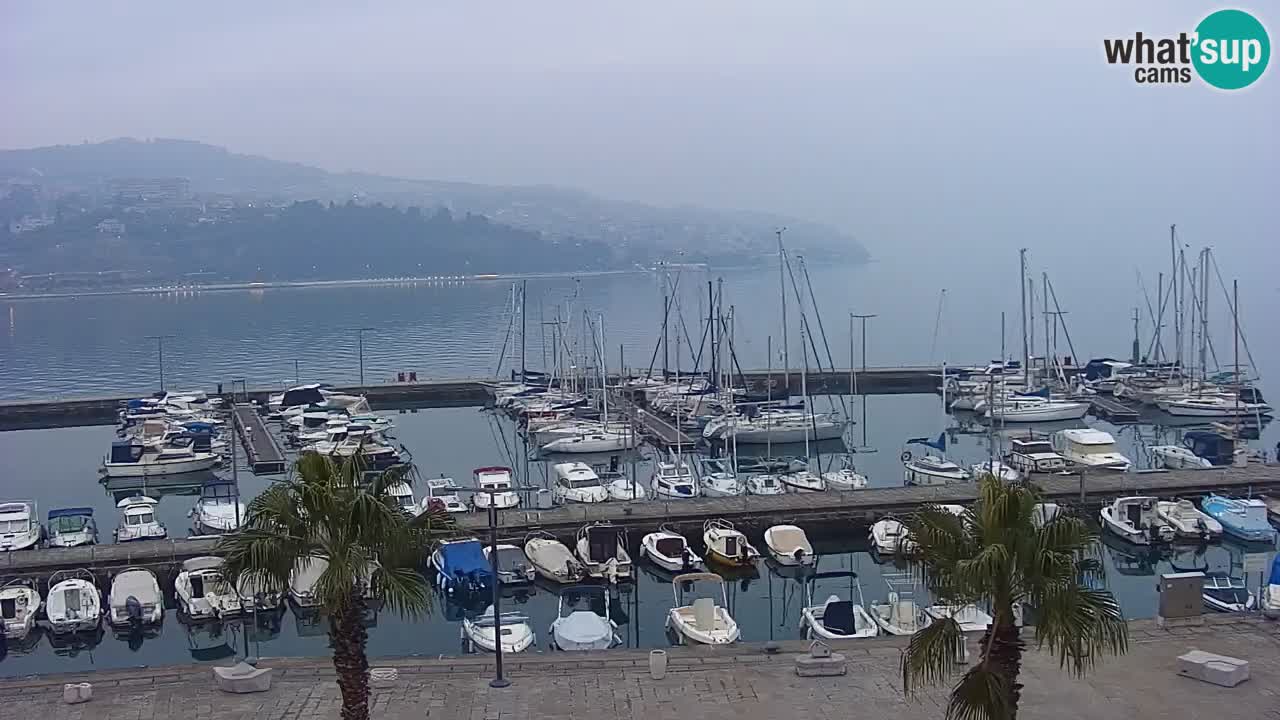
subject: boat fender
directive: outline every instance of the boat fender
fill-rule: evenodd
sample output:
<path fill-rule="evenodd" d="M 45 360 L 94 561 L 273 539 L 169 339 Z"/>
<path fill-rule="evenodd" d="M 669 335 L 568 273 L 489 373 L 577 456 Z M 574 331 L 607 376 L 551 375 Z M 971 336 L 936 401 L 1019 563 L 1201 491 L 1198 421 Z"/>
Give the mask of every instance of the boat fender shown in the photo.
<path fill-rule="evenodd" d="M 905 463 L 911 461 L 912 455 L 910 451 L 903 451 L 900 457 L 901 461 Z"/>

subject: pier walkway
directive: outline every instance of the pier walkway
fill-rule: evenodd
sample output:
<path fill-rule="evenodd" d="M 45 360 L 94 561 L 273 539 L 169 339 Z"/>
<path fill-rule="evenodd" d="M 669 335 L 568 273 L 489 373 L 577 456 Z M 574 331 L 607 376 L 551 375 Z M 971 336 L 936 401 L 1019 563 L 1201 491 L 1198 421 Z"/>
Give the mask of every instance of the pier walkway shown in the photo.
<path fill-rule="evenodd" d="M 1099 395 L 1090 398 L 1092 415 L 1116 424 L 1137 422 L 1139 418 L 1139 411 L 1135 408 L 1110 397 Z"/>
<path fill-rule="evenodd" d="M 977 499 L 977 487 L 973 482 L 946 486 L 873 488 L 851 492 L 793 493 L 784 495 L 567 505 L 547 510 L 510 509 L 500 513 L 500 534 L 505 538 L 519 538 L 536 529 L 569 538 L 586 523 L 606 521 L 630 528 L 635 542 L 639 533 L 667 523 L 693 538 L 700 537 L 703 522 L 711 518 L 725 518 L 748 532 L 758 533 L 768 526 L 783 522 L 799 524 L 812 532 L 861 532 L 885 515 L 908 513 L 925 504 L 969 504 Z M 1216 490 L 1238 495 L 1256 494 L 1265 490 L 1280 490 L 1280 465 L 1252 465 L 1242 468 L 1135 473 L 1091 473 L 1084 476 L 1048 476 L 1035 479 L 1047 500 L 1093 508 L 1112 498 L 1127 495 L 1151 495 L 1168 498 L 1200 496 Z M 0 554 L 0 578 L 27 576 L 43 579 L 56 570 L 85 567 L 102 574 L 103 583 L 111 571 L 132 565 L 148 566 L 166 573 L 185 559 L 212 553 L 217 538 L 203 537 L 74 548 L 56 548 Z M 486 514 L 463 514 L 456 519 L 463 532 L 482 534 L 488 529 Z"/>
<path fill-rule="evenodd" d="M 628 720 L 769 720 L 781 717 L 820 720 L 936 720 L 944 715 L 949 683 L 904 694 L 898 662 L 909 638 L 886 637 L 833 643 L 847 658 L 846 676 L 802 678 L 795 675 L 793 657 L 806 649 L 803 642 L 781 642 L 780 652 L 770 656 L 759 643 L 668 648 L 667 676 L 661 680 L 650 679 L 647 649 L 578 653 L 548 653 L 541 648 L 505 658 L 505 674 L 513 684 L 505 689 L 492 689 L 493 656 L 442 658 L 372 658 L 372 668 L 395 668 L 399 676 L 390 686 L 371 689 L 370 716 L 384 720 L 533 720 L 600 718 Z M 1130 621 L 1128 651 L 1123 657 L 1105 657 L 1083 678 L 1072 677 L 1047 650 L 1037 650 L 1028 630 L 1020 675 L 1022 717 L 1050 720 L 1132 720 L 1136 718 L 1247 718 L 1261 720 L 1277 717 L 1276 688 L 1280 688 L 1280 637 L 1275 624 L 1223 615 L 1205 618 L 1203 626 L 1159 630 L 1152 621 Z M 260 665 L 274 669 L 272 689 L 258 694 L 228 695 L 213 688 L 211 665 L 187 665 L 40 676 L 0 680 L 0 703 L 8 717 L 71 720 L 181 718 L 188 720 L 337 720 L 342 705 L 330 658 L 310 658 L 263 658 Z M 1177 657 L 1193 648 L 1248 660 L 1252 678 L 1232 689 L 1177 676 Z M 82 706 L 62 704 L 62 683 L 91 682 L 94 698 Z M 977 657 L 979 635 L 968 636 L 970 657 Z"/>
<path fill-rule="evenodd" d="M 257 411 L 255 406 L 247 404 L 236 404 L 233 413 L 233 422 L 243 444 L 250 468 L 254 474 L 277 474 L 285 471 L 287 464 L 286 456 L 278 441 L 267 429 L 264 419 Z"/>
<path fill-rule="evenodd" d="M 691 448 L 697 444 L 701 437 L 691 436 L 658 414 L 640 407 L 631 399 L 620 393 L 611 393 L 611 402 L 620 409 L 625 417 L 632 418 L 639 433 L 659 448 L 674 448 L 682 446 Z"/>

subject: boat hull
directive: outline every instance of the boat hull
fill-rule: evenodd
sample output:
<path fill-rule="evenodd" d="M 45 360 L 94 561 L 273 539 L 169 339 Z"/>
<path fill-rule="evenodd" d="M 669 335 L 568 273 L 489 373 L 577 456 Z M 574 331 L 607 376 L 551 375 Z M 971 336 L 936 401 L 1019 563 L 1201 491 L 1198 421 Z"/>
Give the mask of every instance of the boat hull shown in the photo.
<path fill-rule="evenodd" d="M 843 433 L 842 426 L 830 423 L 818 423 L 816 430 L 812 427 L 798 428 L 770 429 L 738 428 L 733 431 L 724 433 L 723 437 L 727 440 L 733 440 L 739 444 L 779 444 L 798 443 L 828 440 L 833 440 L 841 437 Z"/>
<path fill-rule="evenodd" d="M 104 463 L 104 473 L 107 477 L 120 478 L 145 477 L 157 477 L 206 471 L 214 468 L 218 461 L 218 457 L 211 454 L 207 457 L 199 457 L 180 461 L 160 463 Z"/>

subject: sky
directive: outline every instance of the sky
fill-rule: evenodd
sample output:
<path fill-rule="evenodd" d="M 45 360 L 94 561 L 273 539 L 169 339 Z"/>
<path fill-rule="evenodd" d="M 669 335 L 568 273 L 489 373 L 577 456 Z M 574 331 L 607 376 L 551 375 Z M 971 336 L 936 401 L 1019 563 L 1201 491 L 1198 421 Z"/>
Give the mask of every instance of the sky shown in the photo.
<path fill-rule="evenodd" d="M 979 247 L 1016 260 L 1016 247 L 1035 245 L 1041 261 L 1131 265 L 1166 241 L 1169 224 L 1177 221 L 1190 242 L 1275 256 L 1280 68 L 1248 90 L 1228 94 L 1201 85 L 1139 86 L 1129 70 L 1104 64 L 1102 38 L 1186 32 L 1217 6 L 1201 2 L 920 2 L 702 0 L 698 2 L 329 2 L 115 3 L 11 0 L 0 5 L 0 147 L 24 147 L 126 136 L 188 138 L 331 169 L 500 184 L 555 184 L 628 200 L 779 211 L 834 224 L 857 236 L 875 255 L 919 249 L 954 258 Z M 1280 10 L 1262 11 L 1261 21 L 1280 28 Z"/>

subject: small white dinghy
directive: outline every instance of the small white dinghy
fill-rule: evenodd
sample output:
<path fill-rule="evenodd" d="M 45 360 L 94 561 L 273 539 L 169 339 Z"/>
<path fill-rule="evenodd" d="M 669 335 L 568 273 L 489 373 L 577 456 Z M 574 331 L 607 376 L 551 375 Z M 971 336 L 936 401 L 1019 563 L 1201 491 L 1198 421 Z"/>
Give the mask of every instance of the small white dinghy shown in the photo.
<path fill-rule="evenodd" d="M 876 637 L 879 633 L 879 627 L 867 612 L 860 583 L 856 583 L 857 601 L 843 599 L 833 593 L 822 604 L 814 604 L 813 589 L 819 579 L 848 578 L 852 586 L 857 577 L 856 573 L 845 571 L 834 571 L 814 574 L 807 578 L 805 584 L 806 602 L 801 614 L 801 628 L 803 636 L 807 639 L 837 640 Z"/>
<path fill-rule="evenodd" d="M 570 549 L 553 536 L 547 533 L 540 532 L 527 535 L 524 545 L 524 552 L 537 574 L 550 581 L 563 584 L 576 583 L 584 579 L 586 575 L 585 570 Z"/>
<path fill-rule="evenodd" d="M 670 572 L 685 573 L 694 572 L 705 569 L 702 559 L 693 551 L 685 537 L 672 529 L 664 525 L 658 531 L 646 534 L 642 538 L 640 551 L 642 556 L 647 558 L 655 565 Z"/>
<path fill-rule="evenodd" d="M 610 617 L 608 592 L 604 587 L 597 585 L 581 585 L 568 587 L 561 591 L 558 601 L 557 618 L 550 627 L 551 647 L 555 649 L 570 651 L 605 650 L 622 643 L 616 632 L 617 627 Z"/>
<path fill-rule="evenodd" d="M 976 606 L 971 604 L 962 606 L 935 604 L 926 608 L 925 613 L 934 620 L 940 620 L 948 618 L 955 620 L 962 632 L 974 632 L 986 630 L 991 624 L 993 620 L 992 616 Z"/>
<path fill-rule="evenodd" d="M 870 531 L 870 540 L 874 549 L 881 555 L 891 555 L 897 552 L 900 546 L 904 550 L 910 550 L 914 545 L 910 538 L 907 528 L 901 521 L 891 517 L 886 517 L 873 524 Z"/>
<path fill-rule="evenodd" d="M 153 572 L 142 568 L 127 568 L 119 573 L 113 578 L 108 597 L 108 623 L 116 627 L 156 625 L 162 621 L 164 610 L 164 603 L 159 584 Z"/>
<path fill-rule="evenodd" d="M 102 613 L 102 599 L 92 574 L 87 569 L 54 572 L 49 581 L 50 588 L 46 601 L 46 625 L 56 635 L 96 630 L 99 626 Z"/>
<path fill-rule="evenodd" d="M 183 562 L 174 584 L 180 616 L 193 621 L 197 621 L 237 614 L 241 611 L 241 600 L 238 592 L 222 576 L 223 559 L 219 557 L 205 556 L 188 559 Z"/>
<path fill-rule="evenodd" d="M 461 637 L 469 652 L 480 650 L 495 652 L 500 637 L 502 653 L 516 653 L 524 651 L 534 644 L 536 637 L 527 616 L 517 613 L 502 613 L 498 618 L 501 622 L 500 635 L 494 615 L 493 607 L 489 606 L 481 615 L 473 619 L 464 617 L 461 632 Z"/>
<path fill-rule="evenodd" d="M 26 637 L 34 627 L 38 613 L 44 602 L 31 581 L 20 579 L 8 582 L 0 590 L 0 620 L 2 624 L 0 631 L 7 640 L 20 640 Z"/>
<path fill-rule="evenodd" d="M 783 566 L 812 566 L 815 561 L 814 551 L 803 529 L 793 525 L 777 525 L 767 528 L 764 534 L 765 545 L 773 559 Z"/>
<path fill-rule="evenodd" d="M 913 583 L 909 576 L 901 574 L 883 575 L 889 591 L 885 602 L 871 604 L 870 611 L 872 618 L 886 635 L 911 635 L 931 624 L 932 620 L 914 600 Z"/>
<path fill-rule="evenodd" d="M 1207 540 L 1219 537 L 1223 534 L 1223 528 L 1220 522 L 1197 508 L 1192 501 L 1184 499 L 1173 501 L 1156 501 L 1156 513 L 1160 520 L 1172 527 L 1178 537 Z"/>
<path fill-rule="evenodd" d="M 676 605 L 669 611 L 666 625 L 682 645 L 687 641 L 711 645 L 721 645 L 735 642 L 740 637 L 740 628 L 727 609 L 727 594 L 724 581 L 720 576 L 712 573 L 691 573 L 676 576 L 673 580 L 673 590 Z M 696 585 L 701 582 L 718 585 L 721 605 L 713 597 L 701 596 L 686 605 L 685 592 L 696 592 Z"/>

